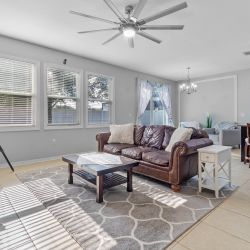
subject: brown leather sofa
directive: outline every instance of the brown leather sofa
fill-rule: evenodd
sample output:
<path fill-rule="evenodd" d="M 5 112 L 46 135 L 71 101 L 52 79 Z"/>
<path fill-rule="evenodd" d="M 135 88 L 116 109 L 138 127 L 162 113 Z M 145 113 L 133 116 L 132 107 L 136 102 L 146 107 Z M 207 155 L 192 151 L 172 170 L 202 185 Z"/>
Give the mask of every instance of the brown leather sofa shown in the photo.
<path fill-rule="evenodd" d="M 175 191 L 179 191 L 182 181 L 197 175 L 198 165 L 198 156 L 197 149 L 214 144 L 208 137 L 207 133 L 205 131 L 193 129 L 193 133 L 191 139 L 185 142 L 180 141 L 174 144 L 171 152 L 164 151 L 167 145 L 168 145 L 171 137 L 175 129 L 174 127 L 166 126 L 135 126 L 134 133 L 134 145 L 128 144 L 108 144 L 110 133 L 100 133 L 95 136 L 98 143 L 98 152 L 105 152 L 120 155 L 135 159 L 140 161 L 139 165 L 133 169 L 133 172 L 145 175 L 171 184 L 171 188 Z"/>

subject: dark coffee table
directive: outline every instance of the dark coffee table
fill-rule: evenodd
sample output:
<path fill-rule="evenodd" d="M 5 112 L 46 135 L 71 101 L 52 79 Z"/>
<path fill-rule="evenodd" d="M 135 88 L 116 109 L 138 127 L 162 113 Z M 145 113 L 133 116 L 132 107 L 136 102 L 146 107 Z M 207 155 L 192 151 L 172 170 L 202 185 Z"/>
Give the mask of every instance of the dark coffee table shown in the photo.
<path fill-rule="evenodd" d="M 96 188 L 96 201 L 99 203 L 103 202 L 103 192 L 104 188 L 108 188 L 127 183 L 127 191 L 132 193 L 132 168 L 138 165 L 139 162 L 122 156 L 105 153 L 97 153 L 96 152 L 92 153 L 74 154 L 63 156 L 62 160 L 68 163 L 69 176 L 68 181 L 69 184 L 73 184 L 73 174 L 77 175 L 84 179 L 88 184 Z M 127 170 L 127 178 L 119 174 L 115 173 L 116 171 Z M 81 167 L 74 171 L 74 165 Z"/>

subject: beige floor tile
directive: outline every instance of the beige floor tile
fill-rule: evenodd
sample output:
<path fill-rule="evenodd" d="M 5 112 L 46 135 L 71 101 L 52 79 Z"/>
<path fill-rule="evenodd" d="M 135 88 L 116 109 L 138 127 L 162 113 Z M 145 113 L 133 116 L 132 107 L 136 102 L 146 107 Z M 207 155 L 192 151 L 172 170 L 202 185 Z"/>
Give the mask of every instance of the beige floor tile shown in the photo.
<path fill-rule="evenodd" d="M 245 184 L 249 179 L 249 176 L 244 173 L 240 173 L 234 174 L 236 173 L 232 172 L 232 184 L 239 186 L 241 186 Z"/>
<path fill-rule="evenodd" d="M 166 249 L 175 250 L 187 250 L 189 249 L 185 247 L 178 243 L 177 243 L 172 247 Z"/>
<path fill-rule="evenodd" d="M 17 177 L 12 171 L 8 171 L 5 169 L 0 169 L 0 186 L 4 187 L 16 185 L 21 184 L 21 183 Z"/>
<path fill-rule="evenodd" d="M 243 199 L 249 201 L 250 201 L 250 189 L 246 189 L 245 186 L 241 186 L 235 193 L 234 192 L 232 196 L 234 197 L 235 196 L 241 199 Z"/>
<path fill-rule="evenodd" d="M 196 223 L 190 228 L 176 239 L 177 242 L 179 242 L 190 233 L 193 229 L 199 225 L 202 221 L 200 221 Z"/>
<path fill-rule="evenodd" d="M 174 241 L 170 244 L 172 245 L 170 245 L 166 248 L 164 249 L 167 250 L 171 249 L 179 242 L 175 241 Z"/>
<path fill-rule="evenodd" d="M 21 183 L 15 174 L 17 174 L 21 172 L 37 169 L 44 168 L 51 168 L 59 166 L 63 166 L 67 167 L 67 164 L 64 162 L 60 160 L 54 160 L 52 161 L 40 162 L 32 164 L 24 165 L 15 167 L 15 173 L 12 172 L 8 167 L 4 168 L 0 168 L 0 186 L 5 187 L 13 186 L 14 185 L 21 184 Z"/>
<path fill-rule="evenodd" d="M 250 179 L 240 187 L 238 191 L 248 199 L 250 199 Z M 250 173 L 250 170 L 249 171 Z"/>
<path fill-rule="evenodd" d="M 226 232 L 249 242 L 250 244 L 250 218 L 227 210 L 225 209 L 219 208 L 215 210 L 203 221 L 206 223 L 210 225 Z"/>
<path fill-rule="evenodd" d="M 16 172 L 19 172 L 31 170 L 42 168 L 56 167 L 59 166 L 67 166 L 67 164 L 61 160 L 52 160 L 50 161 L 40 162 L 32 164 L 24 165 L 16 167 L 15 168 Z"/>
<path fill-rule="evenodd" d="M 210 225 L 204 223 L 200 223 L 194 230 L 179 242 L 182 246 L 189 248 L 187 249 L 196 250 L 239 250 L 237 249 L 244 250 L 249 250 L 250 248 L 250 244 L 247 242 L 231 235 L 227 233 L 210 226 Z"/>
<path fill-rule="evenodd" d="M 245 167 L 241 165 L 240 166 L 236 167 L 238 168 L 232 169 L 232 176 L 235 177 L 240 177 L 244 175 L 247 179 L 250 179 L 250 169 Z"/>
<path fill-rule="evenodd" d="M 238 213 L 242 215 L 247 216 L 250 218 L 250 197 L 247 196 L 239 190 L 238 189 L 235 193 L 224 202 L 220 205 L 220 208 L 226 209 L 231 211 L 234 212 Z"/>

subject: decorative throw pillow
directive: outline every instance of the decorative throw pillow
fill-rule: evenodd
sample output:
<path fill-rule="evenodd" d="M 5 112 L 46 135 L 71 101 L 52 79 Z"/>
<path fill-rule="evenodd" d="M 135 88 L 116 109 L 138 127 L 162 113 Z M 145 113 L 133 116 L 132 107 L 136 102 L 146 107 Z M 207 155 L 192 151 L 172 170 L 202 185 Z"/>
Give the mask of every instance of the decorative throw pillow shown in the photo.
<path fill-rule="evenodd" d="M 186 141 L 190 139 L 193 132 L 193 129 L 191 128 L 177 128 L 172 135 L 169 143 L 165 150 L 166 151 L 171 152 L 172 148 L 173 145 L 177 142 L 182 141 Z"/>
<path fill-rule="evenodd" d="M 119 143 L 134 144 L 134 124 L 130 123 L 132 124 L 114 125 L 110 125 L 110 130 L 111 134 L 109 138 L 108 143 Z"/>

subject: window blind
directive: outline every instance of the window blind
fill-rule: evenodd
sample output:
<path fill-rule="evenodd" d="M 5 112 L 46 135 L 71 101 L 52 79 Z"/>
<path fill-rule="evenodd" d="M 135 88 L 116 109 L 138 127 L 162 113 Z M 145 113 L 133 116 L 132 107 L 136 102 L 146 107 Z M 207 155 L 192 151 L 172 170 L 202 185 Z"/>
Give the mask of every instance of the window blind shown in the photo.
<path fill-rule="evenodd" d="M 79 114 L 79 104 L 78 89 L 79 73 L 66 70 L 62 69 L 52 68 L 47 68 L 47 93 L 48 115 L 48 125 L 77 125 L 80 123 Z"/>
<path fill-rule="evenodd" d="M 54 97 L 52 96 L 71 97 L 76 98 L 77 96 L 77 83 L 78 73 L 64 70 L 60 69 L 49 68 L 47 72 L 47 92 L 48 96 Z"/>
<path fill-rule="evenodd" d="M 33 125 L 33 114 L 32 110 L 33 94 L 33 73 L 34 69 L 33 64 L 4 58 L 0 58 L 0 126 L 23 125 Z"/>

